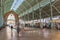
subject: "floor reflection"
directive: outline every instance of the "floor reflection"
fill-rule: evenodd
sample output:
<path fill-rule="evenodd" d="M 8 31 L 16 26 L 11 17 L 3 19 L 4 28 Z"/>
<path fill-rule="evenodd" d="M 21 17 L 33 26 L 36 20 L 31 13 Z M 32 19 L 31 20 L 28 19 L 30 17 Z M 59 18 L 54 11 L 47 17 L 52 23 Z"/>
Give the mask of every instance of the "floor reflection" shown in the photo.
<path fill-rule="evenodd" d="M 24 31 L 23 33 L 19 33 L 22 35 L 19 37 L 19 40 L 60 40 L 60 31 L 56 30 L 43 29 L 42 30 L 40 29 L 36 29 L 34 30 L 30 31 L 32 30 L 28 31 Z"/>
<path fill-rule="evenodd" d="M 12 34 L 13 34 L 12 39 L 13 40 L 17 40 L 17 32 L 14 28 Z"/>
<path fill-rule="evenodd" d="M 7 37 L 8 35 L 7 40 L 60 40 L 60 30 L 54 30 L 50 29 L 52 30 L 46 29 L 39 29 L 35 28 L 31 29 L 33 28 L 27 29 L 29 28 L 25 29 L 24 30 L 24 31 L 21 30 L 19 34 L 19 36 L 17 36 L 17 32 L 16 29 L 13 29 L 12 33 L 11 30 L 7 27 L 8 32 L 7 30 Z"/>

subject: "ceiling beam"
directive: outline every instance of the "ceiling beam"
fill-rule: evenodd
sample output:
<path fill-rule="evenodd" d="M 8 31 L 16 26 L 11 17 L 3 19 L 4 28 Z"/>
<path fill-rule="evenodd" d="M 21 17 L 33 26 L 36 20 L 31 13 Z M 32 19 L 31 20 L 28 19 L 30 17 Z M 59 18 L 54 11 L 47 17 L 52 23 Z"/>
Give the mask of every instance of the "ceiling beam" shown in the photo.
<path fill-rule="evenodd" d="M 27 11 L 29 11 L 29 13 L 34 12 L 32 11 L 32 8 L 34 8 L 34 10 L 36 10 L 39 9 L 39 3 L 41 3 L 41 7 L 43 7 L 45 6 L 51 2 L 49 0 L 47 0 L 40 2 L 34 6 L 27 10 L 27 11 L 26 11 L 24 13 L 19 16 L 23 16 L 27 14 L 28 14 Z M 53 3 L 53 0 L 52 0 Z M 43 5 L 43 4 L 45 4 Z M 23 14 L 25 14 L 23 15 Z M 46 1 L 46 2 L 45 2 Z M 29 3 L 28 3 L 29 4 Z"/>
<path fill-rule="evenodd" d="M 53 4 L 53 6 L 60 15 L 60 12 Z"/>

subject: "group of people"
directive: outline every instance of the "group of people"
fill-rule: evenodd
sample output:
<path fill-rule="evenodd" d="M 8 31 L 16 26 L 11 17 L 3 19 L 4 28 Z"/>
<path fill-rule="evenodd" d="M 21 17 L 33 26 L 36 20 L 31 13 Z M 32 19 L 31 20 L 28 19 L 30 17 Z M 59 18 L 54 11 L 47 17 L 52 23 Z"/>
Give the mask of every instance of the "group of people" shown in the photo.
<path fill-rule="evenodd" d="M 38 27 L 42 28 L 53 29 L 51 28 L 55 29 L 60 30 L 60 23 L 55 23 L 57 24 L 46 24 Z"/>
<path fill-rule="evenodd" d="M 28 24 L 25 25 L 25 27 L 29 27 L 40 28 L 45 29 L 43 28 L 52 29 L 52 28 L 55 29 L 60 30 L 60 23 L 54 23 L 50 24 L 52 23 L 48 23 L 40 24 L 38 23 L 34 25 L 33 26 Z"/>

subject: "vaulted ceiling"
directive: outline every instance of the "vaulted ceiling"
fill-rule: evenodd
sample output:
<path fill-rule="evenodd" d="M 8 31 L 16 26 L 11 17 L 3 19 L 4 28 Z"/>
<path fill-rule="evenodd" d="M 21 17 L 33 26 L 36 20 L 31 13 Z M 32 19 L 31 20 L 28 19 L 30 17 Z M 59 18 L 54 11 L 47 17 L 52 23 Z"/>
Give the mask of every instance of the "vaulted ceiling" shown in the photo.
<path fill-rule="evenodd" d="M 50 17 L 51 16 L 50 5 L 49 1 L 51 0 L 24 0 L 22 4 L 19 6 L 15 12 L 20 15 L 22 19 L 26 20 L 29 19 L 30 20 L 35 19 L 39 19 L 40 17 L 40 11 L 39 11 L 41 7 L 42 8 L 41 12 L 42 14 L 41 13 L 42 17 L 43 18 Z M 15 0 L 2 0 L 2 4 L 3 4 L 1 8 L 2 8 L 4 13 L 3 14 L 10 11 L 12 5 L 14 1 Z M 53 16 L 55 16 L 60 15 L 60 0 L 52 0 L 53 7 L 52 5 L 53 12 Z M 39 4 L 41 4 L 40 8 L 39 6 Z M 1 4 L 1 1 L 0 3 Z M 0 5 L 0 6 L 1 6 L 2 5 Z M 34 18 L 33 19 L 33 17 L 34 17 Z M 24 18 L 25 18 L 26 19 L 24 19 Z"/>
<path fill-rule="evenodd" d="M 10 11 L 10 9 L 14 1 L 15 0 L 1 0 L 2 2 L 1 1 L 2 5 L 1 3 L 2 7 L 1 5 L 2 10 L 4 13 L 3 14 Z"/>
<path fill-rule="evenodd" d="M 40 0 L 24 0 L 24 1 L 19 7 L 16 11 L 16 12 L 20 14 L 24 12 L 38 3 L 42 1 Z"/>
<path fill-rule="evenodd" d="M 20 17 L 24 20 L 29 20 L 36 19 L 40 19 L 40 14 L 39 7 L 37 10 L 33 10 L 33 12 L 30 12 L 26 11 L 28 12 L 23 12 L 24 13 L 26 13 L 25 16 Z M 41 3 L 40 1 L 41 5 L 43 3 L 44 4 L 48 3 L 48 4 L 42 7 L 40 7 L 41 9 L 41 18 L 44 18 L 51 17 L 51 10 L 50 3 L 46 2 L 48 1 L 46 0 L 45 1 Z M 60 0 L 55 0 L 53 1 L 52 2 L 52 15 L 53 17 L 58 16 L 60 15 Z M 38 7 L 37 5 L 36 9 Z M 22 12 L 20 13 L 21 15 Z M 45 2 L 47 3 L 44 3 Z M 30 2 L 30 4 L 31 4 L 31 3 Z M 35 3 L 35 5 L 36 5 L 36 4 Z M 33 7 L 33 6 L 32 5 L 32 7 Z M 24 9 L 24 8 L 23 7 L 23 9 Z"/>

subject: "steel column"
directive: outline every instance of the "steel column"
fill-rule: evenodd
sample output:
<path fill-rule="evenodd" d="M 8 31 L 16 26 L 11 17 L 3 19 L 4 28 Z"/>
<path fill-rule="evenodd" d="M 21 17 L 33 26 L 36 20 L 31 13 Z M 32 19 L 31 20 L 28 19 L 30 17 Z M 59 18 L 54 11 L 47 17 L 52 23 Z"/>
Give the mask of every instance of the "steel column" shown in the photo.
<path fill-rule="evenodd" d="M 2 11 L 3 13 L 2 6 L 2 0 L 1 1 L 1 9 L 0 20 L 0 28 L 3 24 L 3 16 L 2 13 L 3 15 Z"/>
<path fill-rule="evenodd" d="M 40 8 L 41 4 L 39 2 L 39 8 L 40 6 L 39 10 L 40 18 L 40 28 L 41 26 L 41 18 L 42 20 L 41 16 L 42 18 L 41 13 L 41 6 Z"/>
<path fill-rule="evenodd" d="M 39 3 L 39 14 L 41 15 L 37 15 L 40 17 L 40 28 L 41 26 L 41 16 L 42 18 L 41 13 L 41 6 L 40 8 L 41 5 L 38 0 L 35 1 Z"/>
<path fill-rule="evenodd" d="M 31 4 L 27 1 L 26 2 L 31 8 L 32 6 L 32 11 L 33 11 L 32 13 L 33 17 L 32 15 L 33 19 L 33 25 L 34 23 L 34 9 Z"/>
<path fill-rule="evenodd" d="M 50 0 L 50 7 L 51 15 L 50 20 L 54 20 L 51 18 L 53 18 L 53 14 L 52 5 L 52 0 Z M 51 29 L 53 25 L 53 24 L 51 21 Z"/>

